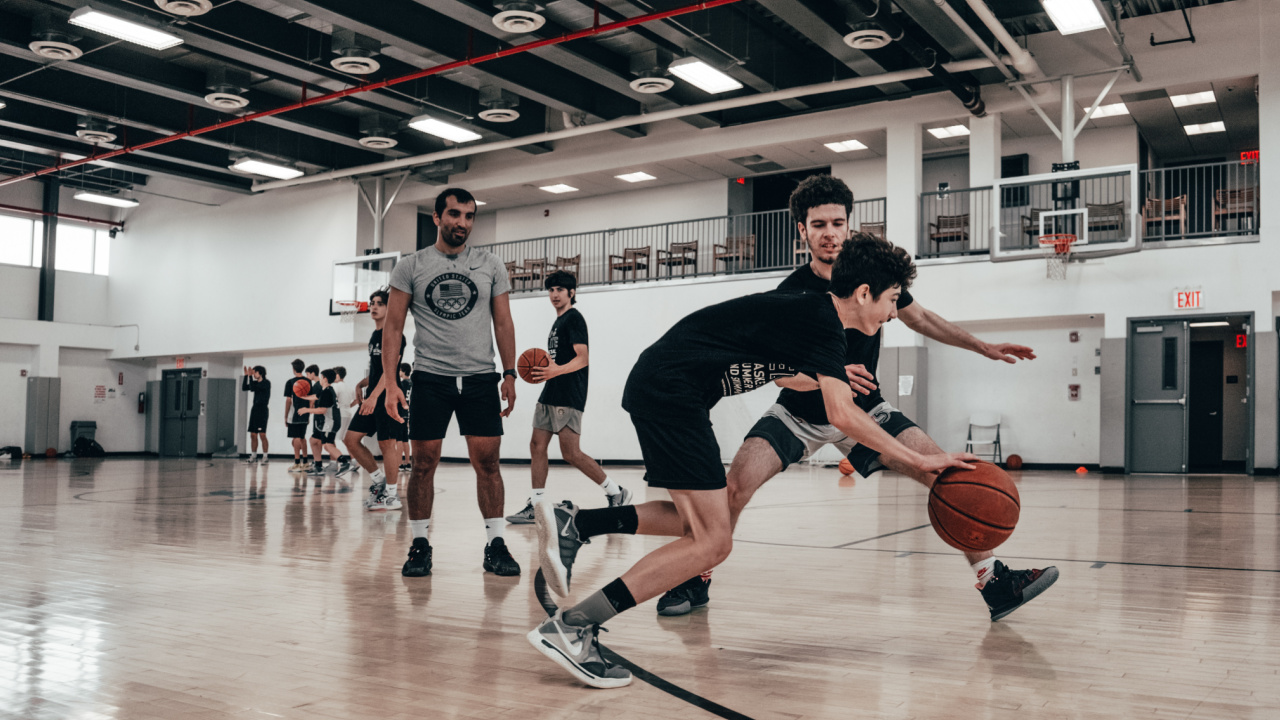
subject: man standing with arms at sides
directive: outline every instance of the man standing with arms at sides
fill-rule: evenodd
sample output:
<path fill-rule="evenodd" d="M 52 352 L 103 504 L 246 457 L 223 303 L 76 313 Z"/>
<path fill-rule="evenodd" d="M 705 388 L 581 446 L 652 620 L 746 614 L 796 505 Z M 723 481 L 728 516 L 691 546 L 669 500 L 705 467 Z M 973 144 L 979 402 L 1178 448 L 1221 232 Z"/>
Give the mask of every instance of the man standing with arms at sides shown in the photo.
<path fill-rule="evenodd" d="M 294 465 L 290 468 L 290 472 L 304 471 L 307 466 L 305 459 L 306 431 L 309 418 L 295 411 L 299 409 L 293 406 L 299 402 L 295 399 L 294 385 L 297 381 L 307 379 L 302 375 L 306 364 L 300 359 L 296 359 L 290 362 L 293 375 L 284 385 L 285 407 L 285 420 L 288 431 L 287 435 L 291 440 L 295 460 Z"/>
<path fill-rule="evenodd" d="M 370 295 L 369 304 L 370 316 L 376 328 L 368 340 L 369 364 L 368 376 L 357 388 L 367 385 L 365 398 L 348 427 L 344 440 L 345 446 L 359 465 L 372 475 L 372 479 L 365 505 L 368 510 L 396 510 L 402 507 L 398 491 L 398 475 L 396 446 L 400 431 L 400 422 L 386 413 L 384 392 L 390 387 L 396 387 L 394 371 L 389 376 L 383 373 L 384 324 L 387 314 L 388 290 L 377 290 Z M 379 468 L 372 453 L 362 443 L 364 436 L 376 434 L 384 465 Z M 405 341 L 401 333 L 396 340 L 398 350 L 390 356 L 398 363 L 405 346 Z"/>
<path fill-rule="evenodd" d="M 568 272 L 558 271 L 547 277 L 544 284 L 557 315 L 548 339 L 549 367 L 532 369 L 534 382 L 546 382 L 535 409 L 530 447 L 531 457 L 532 494 L 523 510 L 506 518 L 512 524 L 532 524 L 534 520 L 534 503 L 543 499 L 549 468 L 548 448 L 553 435 L 558 435 L 562 457 L 603 489 L 610 507 L 631 504 L 633 494 L 608 477 L 600 465 L 580 450 L 580 439 L 588 386 L 588 331 L 585 319 L 576 308 L 576 278 Z"/>
<path fill-rule="evenodd" d="M 409 434 L 413 464 L 408 491 L 408 510 L 414 540 L 401 574 L 410 578 L 430 575 L 432 560 L 428 536 L 433 510 L 435 474 L 449 422 L 455 413 L 477 478 L 477 496 L 487 535 L 483 564 L 485 571 L 504 576 L 518 575 L 521 570 L 504 543 L 504 487 L 499 465 L 503 418 L 510 414 L 515 402 L 515 332 L 509 304 L 510 283 L 504 264 L 493 253 L 467 245 L 476 212 L 474 196 L 462 188 L 447 188 L 436 197 L 434 217 L 438 230 L 436 243 L 401 260 L 392 271 L 389 309 L 384 328 L 384 343 L 400 343 L 407 312 L 412 311 L 415 324 L 415 352 Z M 398 386 L 390 384 L 385 403 L 388 415 L 398 420 L 406 398 Z M 383 356 L 385 378 L 396 378 L 397 359 Z M 503 369 L 501 376 L 495 371 L 493 340 L 495 335 Z"/>
<path fill-rule="evenodd" d="M 268 461 L 268 442 L 266 431 L 269 415 L 270 381 L 266 379 L 267 370 L 261 365 L 252 368 L 244 367 L 244 376 L 242 382 L 242 390 L 253 393 L 252 403 L 249 415 L 248 430 L 251 440 L 251 454 L 246 463 L 252 464 L 258 461 L 257 454 L 259 442 L 262 446 L 261 464 L 265 465 Z"/>

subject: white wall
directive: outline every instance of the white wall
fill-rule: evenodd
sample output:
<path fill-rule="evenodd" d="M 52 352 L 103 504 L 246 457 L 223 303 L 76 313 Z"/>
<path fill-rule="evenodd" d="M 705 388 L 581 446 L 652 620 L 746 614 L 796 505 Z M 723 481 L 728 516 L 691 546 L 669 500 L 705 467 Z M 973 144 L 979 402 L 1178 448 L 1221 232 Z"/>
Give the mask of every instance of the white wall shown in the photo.
<path fill-rule="evenodd" d="M 109 313 L 108 276 L 75 272 L 55 271 L 55 284 L 54 318 L 56 322 L 92 325 L 110 325 Z"/>
<path fill-rule="evenodd" d="M 34 320 L 38 317 L 39 301 L 39 270 L 34 268 L 0 264 L 0 317 L 17 319 Z"/>
<path fill-rule="evenodd" d="M 1137 163 L 1139 157 L 1138 134 L 1136 125 L 1086 130 L 1076 137 L 1076 157 L 1082 169 Z M 1054 136 L 1046 134 L 1020 138 L 1007 136 L 1002 139 L 1002 156 L 1029 154 L 1029 173 L 1033 175 L 1050 173 L 1054 162 L 1062 163 L 1061 141 Z"/>
<path fill-rule="evenodd" d="M 25 345 L 0 344 L 0 397 L 7 398 L 2 406 L 4 411 L 0 413 L 0 446 L 25 446 L 26 389 L 27 378 L 22 376 L 22 371 L 26 371 L 28 375 L 35 375 L 34 347 Z"/>
<path fill-rule="evenodd" d="M 60 354 L 60 379 L 59 450 L 71 450 L 70 427 L 72 421 L 93 421 L 97 423 L 96 438 L 107 452 L 140 452 L 144 450 L 145 415 L 137 413 L 137 395 L 145 391 L 148 363 L 109 360 L 107 351 L 64 348 Z M 95 386 L 103 386 L 108 392 L 103 400 L 95 399 Z"/>
<path fill-rule="evenodd" d="M 922 160 L 922 184 L 923 192 L 937 192 L 939 183 L 945 182 L 949 184 L 949 189 L 954 190 L 969 188 L 969 173 L 970 163 L 969 158 L 966 154 L 937 157 L 927 157 Z"/>
<path fill-rule="evenodd" d="M 887 197 L 885 160 L 883 156 L 866 159 L 831 164 L 831 176 L 844 180 L 853 193 L 855 200 L 860 200 Z"/>

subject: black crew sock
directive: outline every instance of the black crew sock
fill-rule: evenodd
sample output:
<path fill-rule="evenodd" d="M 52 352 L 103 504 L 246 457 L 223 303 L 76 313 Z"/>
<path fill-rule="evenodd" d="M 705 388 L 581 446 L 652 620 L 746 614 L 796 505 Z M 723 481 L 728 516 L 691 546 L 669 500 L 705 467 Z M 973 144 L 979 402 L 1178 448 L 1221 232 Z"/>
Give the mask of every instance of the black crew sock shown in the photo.
<path fill-rule="evenodd" d="M 636 534 L 638 526 L 638 515 L 634 506 L 629 505 L 625 506 L 581 510 L 576 514 L 575 525 L 581 538 L 585 540 L 599 535 L 610 534 Z"/>
<path fill-rule="evenodd" d="M 630 591 L 619 577 L 577 605 L 564 611 L 562 618 L 566 624 L 578 626 L 600 625 L 620 613 L 635 607 L 636 603 Z"/>

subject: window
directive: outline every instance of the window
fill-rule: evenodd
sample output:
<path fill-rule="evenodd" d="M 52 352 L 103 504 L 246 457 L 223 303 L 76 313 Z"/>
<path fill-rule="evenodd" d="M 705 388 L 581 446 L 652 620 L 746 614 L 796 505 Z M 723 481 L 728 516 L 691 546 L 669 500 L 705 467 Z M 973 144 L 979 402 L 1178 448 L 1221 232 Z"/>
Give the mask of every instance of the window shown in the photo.
<path fill-rule="evenodd" d="M 110 231 L 100 229 L 95 231 L 94 250 L 94 273 L 98 275 L 108 276 L 110 249 Z"/>
<path fill-rule="evenodd" d="M 58 224 L 57 251 L 57 270 L 97 274 L 107 276 L 109 271 L 110 231 L 64 222 Z M 0 214 L 0 263 L 31 267 L 42 267 L 41 249 L 43 240 L 43 221 Z"/>
<path fill-rule="evenodd" d="M 58 270 L 87 273 L 93 273 L 94 249 L 94 230 L 88 227 L 68 225 L 60 223 L 57 229 L 56 268 Z"/>
<path fill-rule="evenodd" d="M 35 223 L 31 219 L 0 215 L 0 263 L 27 266 L 32 266 L 33 251 L 38 234 L 33 231 Z"/>

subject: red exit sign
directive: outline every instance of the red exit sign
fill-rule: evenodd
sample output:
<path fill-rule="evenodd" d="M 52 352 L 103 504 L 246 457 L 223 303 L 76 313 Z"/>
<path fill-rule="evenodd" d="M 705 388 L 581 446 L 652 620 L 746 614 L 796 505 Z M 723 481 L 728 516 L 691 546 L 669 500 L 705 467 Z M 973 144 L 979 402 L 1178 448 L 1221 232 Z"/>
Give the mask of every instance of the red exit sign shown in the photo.
<path fill-rule="evenodd" d="M 1203 307 L 1203 295 L 1202 290 L 1177 290 L 1174 294 L 1174 303 L 1175 309 L 1183 310 L 1186 309 L 1198 309 Z"/>
<path fill-rule="evenodd" d="M 1252 150 L 1250 151 L 1242 151 L 1240 155 L 1240 161 L 1242 165 L 1253 164 L 1258 164 L 1260 157 L 1260 150 Z"/>
<path fill-rule="evenodd" d="M 1248 344 L 1248 338 L 1247 334 L 1237 334 L 1236 339 L 1235 348 L 1247 348 Z"/>

